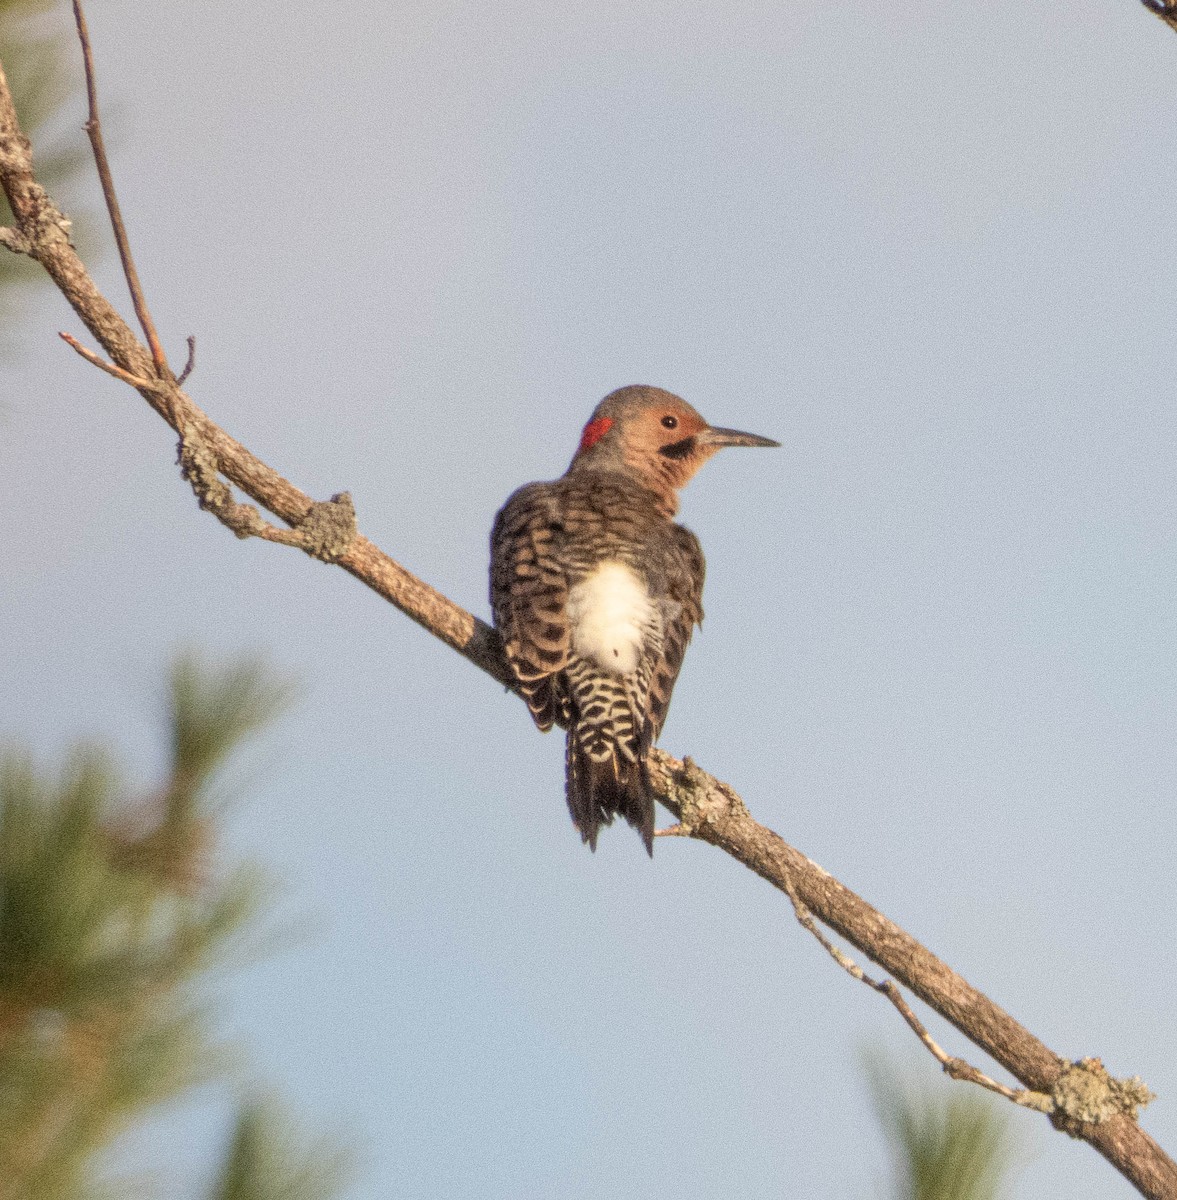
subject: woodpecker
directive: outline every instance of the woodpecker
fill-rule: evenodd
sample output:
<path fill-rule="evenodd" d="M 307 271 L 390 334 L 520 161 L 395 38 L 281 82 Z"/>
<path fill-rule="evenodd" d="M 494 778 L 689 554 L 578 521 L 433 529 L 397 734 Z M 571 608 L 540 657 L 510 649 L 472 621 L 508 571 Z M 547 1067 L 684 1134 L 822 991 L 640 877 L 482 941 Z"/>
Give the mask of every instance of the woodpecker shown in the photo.
<path fill-rule="evenodd" d="M 710 425 L 684 400 L 657 387 L 628 385 L 603 398 L 588 421 L 568 470 L 559 480 L 529 484 L 514 492 L 496 516 L 491 536 L 490 600 L 507 659 L 538 728 L 546 732 L 557 722 L 566 728 L 566 796 L 573 823 L 594 851 L 600 828 L 619 814 L 637 829 L 652 857 L 655 807 L 646 758 L 664 723 L 675 682 L 694 627 L 701 623 L 705 560 L 696 535 L 675 521 L 680 490 L 714 453 L 725 446 L 779 446 L 771 439 Z"/>

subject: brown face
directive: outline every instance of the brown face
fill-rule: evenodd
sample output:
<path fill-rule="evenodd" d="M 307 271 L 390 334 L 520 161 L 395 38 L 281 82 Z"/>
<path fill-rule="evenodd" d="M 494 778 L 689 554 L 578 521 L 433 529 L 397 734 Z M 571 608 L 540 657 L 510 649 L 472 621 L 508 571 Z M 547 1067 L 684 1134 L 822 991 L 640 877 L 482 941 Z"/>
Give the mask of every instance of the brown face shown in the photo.
<path fill-rule="evenodd" d="M 698 413 L 684 404 L 672 405 L 668 404 L 654 407 L 641 415 L 639 436 L 643 442 L 661 456 L 672 461 L 691 457 L 699 449 L 698 436 L 709 427 Z"/>
<path fill-rule="evenodd" d="M 665 502 L 665 509 L 672 514 L 678 502 L 674 495 L 717 450 L 725 446 L 776 446 L 776 442 L 754 435 L 710 426 L 686 401 L 662 389 L 638 385 L 616 390 L 600 403 L 585 427 L 572 467 L 592 465 L 598 469 L 623 466 L 645 481 Z"/>
<path fill-rule="evenodd" d="M 682 487 L 719 447 L 706 445 L 702 439 L 709 427 L 700 415 L 686 403 L 668 395 L 663 402 L 648 405 L 631 414 L 622 431 L 623 455 L 632 466 L 661 485 L 676 490 Z"/>

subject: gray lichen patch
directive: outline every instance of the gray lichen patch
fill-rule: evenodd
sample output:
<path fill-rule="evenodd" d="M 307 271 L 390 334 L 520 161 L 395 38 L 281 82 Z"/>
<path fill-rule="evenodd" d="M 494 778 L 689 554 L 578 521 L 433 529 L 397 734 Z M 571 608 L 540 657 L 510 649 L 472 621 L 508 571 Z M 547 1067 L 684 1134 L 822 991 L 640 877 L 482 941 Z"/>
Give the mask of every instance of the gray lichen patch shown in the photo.
<path fill-rule="evenodd" d="M 190 431 L 180 439 L 178 460 L 183 478 L 190 483 L 201 508 L 217 512 L 232 502 L 230 487 L 219 477 L 219 464 L 216 456 L 204 440 Z"/>
<path fill-rule="evenodd" d="M 346 554 L 357 534 L 356 514 L 350 493 L 342 492 L 333 495 L 329 501 L 316 502 L 297 527 L 301 540 L 301 546 L 309 555 L 332 564 Z"/>
<path fill-rule="evenodd" d="M 1056 1113 L 1080 1122 L 1098 1124 L 1120 1114 L 1136 1120 L 1139 1108 L 1154 1099 L 1154 1095 L 1139 1076 L 1123 1079 L 1112 1078 L 1099 1058 L 1085 1058 L 1072 1063 L 1057 1080 L 1051 1092 Z"/>
<path fill-rule="evenodd" d="M 254 536 L 264 536 L 266 524 L 254 506 L 237 503 L 233 498 L 230 486 L 220 477 L 218 460 L 206 441 L 189 428 L 181 438 L 177 454 L 182 476 L 190 484 L 201 508 L 212 513 L 239 538 L 244 539 Z"/>

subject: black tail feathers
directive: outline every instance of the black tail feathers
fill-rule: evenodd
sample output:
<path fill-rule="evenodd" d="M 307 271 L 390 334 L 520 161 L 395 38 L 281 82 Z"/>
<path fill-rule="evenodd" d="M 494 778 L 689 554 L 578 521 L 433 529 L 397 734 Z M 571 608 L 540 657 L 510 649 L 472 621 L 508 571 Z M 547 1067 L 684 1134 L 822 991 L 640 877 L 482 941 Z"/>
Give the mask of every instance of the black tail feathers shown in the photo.
<path fill-rule="evenodd" d="M 573 821 L 585 842 L 595 851 L 598 834 L 602 826 L 610 825 L 615 815 L 621 816 L 639 832 L 648 853 L 652 858 L 655 814 L 655 803 L 644 753 L 635 764 L 615 753 L 604 761 L 590 758 L 581 745 L 573 727 L 568 733 L 566 747 L 566 798 Z"/>

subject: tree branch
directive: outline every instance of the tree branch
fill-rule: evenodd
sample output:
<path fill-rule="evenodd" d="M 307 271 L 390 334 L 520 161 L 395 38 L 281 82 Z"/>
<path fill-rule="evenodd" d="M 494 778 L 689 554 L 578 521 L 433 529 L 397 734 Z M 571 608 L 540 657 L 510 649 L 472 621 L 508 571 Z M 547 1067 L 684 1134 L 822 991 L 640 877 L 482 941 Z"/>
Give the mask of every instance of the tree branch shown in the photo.
<path fill-rule="evenodd" d="M 107 158 L 100 120 L 93 60 L 87 25 L 80 0 L 73 0 L 73 10 L 83 57 L 89 113 L 84 127 L 90 139 L 94 158 L 128 287 L 138 319 L 152 353 L 155 377 L 170 378 L 171 372 L 146 303 L 131 251 Z"/>
<path fill-rule="evenodd" d="M 1136 1107 L 1151 1097 L 1139 1080 L 1113 1081 L 1096 1059 L 1064 1060 L 909 935 L 773 832 L 754 821 L 737 793 L 690 762 L 654 749 L 650 766 L 656 793 L 681 824 L 674 832 L 713 844 L 789 896 L 799 920 L 851 974 L 887 996 L 949 1074 L 994 1088 L 1016 1101 L 1046 1111 L 1057 1128 L 1089 1142 L 1146 1196 L 1158 1200 L 1177 1200 L 1177 1166 L 1136 1122 Z M 73 348 L 101 369 L 130 384 L 178 434 L 181 469 L 201 504 L 240 537 L 257 536 L 295 546 L 315 557 L 340 566 L 503 685 L 515 686 L 495 631 L 399 565 L 358 532 L 346 493 L 318 504 L 211 421 L 181 388 L 164 360 L 148 316 L 143 322 L 152 350 L 144 347 L 118 312 L 99 291 L 69 241 L 69 223 L 35 179 L 29 143 L 18 123 L 3 70 L 0 64 L 0 180 L 17 222 L 15 229 L 0 230 L 0 244 L 31 256 L 43 266 L 111 361 L 107 362 L 64 333 Z M 1029 1091 L 1008 1089 L 938 1048 L 891 980 L 871 980 L 819 931 L 814 916 L 911 990 L 1017 1078 Z M 255 508 L 234 500 L 227 480 L 291 528 L 285 529 L 266 523 Z M 136 278 L 131 287 L 138 309 L 142 296 Z"/>

